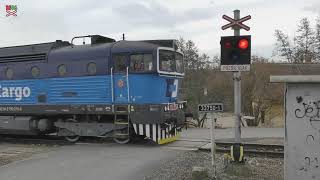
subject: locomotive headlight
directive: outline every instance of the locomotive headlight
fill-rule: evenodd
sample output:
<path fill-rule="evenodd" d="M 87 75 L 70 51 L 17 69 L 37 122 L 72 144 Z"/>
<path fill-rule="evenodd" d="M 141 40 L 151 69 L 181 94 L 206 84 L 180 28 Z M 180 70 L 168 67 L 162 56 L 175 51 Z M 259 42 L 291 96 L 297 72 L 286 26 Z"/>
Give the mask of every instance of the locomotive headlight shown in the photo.
<path fill-rule="evenodd" d="M 158 105 L 150 105 L 149 110 L 152 111 L 160 111 L 161 109 L 162 108 Z"/>

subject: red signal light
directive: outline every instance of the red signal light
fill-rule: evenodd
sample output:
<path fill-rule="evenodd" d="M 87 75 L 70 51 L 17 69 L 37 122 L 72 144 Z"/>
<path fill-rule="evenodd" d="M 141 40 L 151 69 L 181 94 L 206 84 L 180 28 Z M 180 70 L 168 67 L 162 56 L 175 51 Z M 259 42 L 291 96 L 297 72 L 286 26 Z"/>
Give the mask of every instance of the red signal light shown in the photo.
<path fill-rule="evenodd" d="M 226 43 L 225 41 L 224 47 L 227 48 L 231 48 L 232 46 L 231 42 L 227 41 Z"/>
<path fill-rule="evenodd" d="M 241 39 L 240 41 L 239 39 L 238 46 L 239 48 L 244 50 L 248 48 L 249 44 L 248 40 L 246 39 Z"/>

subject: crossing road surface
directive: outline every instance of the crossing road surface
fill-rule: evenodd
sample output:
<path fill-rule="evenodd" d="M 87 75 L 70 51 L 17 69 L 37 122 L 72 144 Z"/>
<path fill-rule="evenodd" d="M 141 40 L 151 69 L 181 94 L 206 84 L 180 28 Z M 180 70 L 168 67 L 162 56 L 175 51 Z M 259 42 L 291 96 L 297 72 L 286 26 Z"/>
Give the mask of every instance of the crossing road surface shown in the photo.
<path fill-rule="evenodd" d="M 156 146 L 148 144 L 136 144 L 120 145 L 112 142 L 104 144 L 80 144 L 57 147 L 50 151 L 35 154 L 30 158 L 12 163 L 6 166 L 0 167 L 0 180 L 103 180 L 141 180 L 150 175 L 164 163 L 177 157 L 179 153 L 183 153 L 187 150 L 196 150 L 207 143 L 210 136 L 208 129 L 188 129 L 188 131 L 183 131 L 181 139 L 188 139 L 161 146 Z M 243 136 L 249 138 L 260 137 L 283 137 L 284 133 L 282 129 L 253 128 L 243 129 Z M 217 138 L 229 138 L 233 137 L 233 129 L 221 129 L 217 131 Z"/>
<path fill-rule="evenodd" d="M 162 147 L 147 147 L 144 145 L 135 145 L 131 144 L 127 145 L 120 145 L 113 143 L 108 144 L 85 144 L 66 146 L 61 147 L 58 149 L 50 152 L 38 154 L 29 159 L 18 162 L 16 162 L 0 168 L 0 179 L 3 180 L 99 180 L 103 179 L 114 180 L 123 180 L 127 179 L 134 180 L 141 180 L 148 175 L 165 161 L 175 157 L 180 151 L 173 149 Z"/>

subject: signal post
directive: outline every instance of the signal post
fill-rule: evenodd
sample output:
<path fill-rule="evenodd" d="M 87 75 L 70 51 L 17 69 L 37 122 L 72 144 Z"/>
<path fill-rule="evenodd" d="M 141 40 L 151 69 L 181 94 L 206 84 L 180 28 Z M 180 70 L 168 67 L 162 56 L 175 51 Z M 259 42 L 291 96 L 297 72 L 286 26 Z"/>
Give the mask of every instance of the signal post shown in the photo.
<path fill-rule="evenodd" d="M 252 18 L 250 15 L 240 19 L 240 10 L 235 10 L 233 19 L 225 15 L 221 16 L 226 20 L 230 22 L 229 24 L 222 26 L 222 30 L 232 27 L 234 31 L 234 36 L 221 37 L 221 71 L 233 71 L 234 91 L 234 104 L 235 126 L 235 144 L 231 148 L 231 157 L 234 162 L 244 162 L 243 155 L 243 146 L 241 142 L 241 71 L 250 71 L 251 57 L 251 36 L 240 36 L 240 30 L 241 28 L 249 31 L 251 28 L 241 23 Z"/>

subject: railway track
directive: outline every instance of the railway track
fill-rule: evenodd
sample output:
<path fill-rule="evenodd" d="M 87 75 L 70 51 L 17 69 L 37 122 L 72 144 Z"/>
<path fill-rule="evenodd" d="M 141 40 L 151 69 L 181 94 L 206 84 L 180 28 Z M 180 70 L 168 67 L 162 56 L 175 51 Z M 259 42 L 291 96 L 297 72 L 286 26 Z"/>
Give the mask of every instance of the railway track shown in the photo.
<path fill-rule="evenodd" d="M 280 157 L 284 157 L 284 146 L 280 144 L 268 144 L 248 143 L 244 143 L 244 151 L 245 155 L 256 156 L 277 157 L 282 158 Z M 191 143 L 202 143 L 202 145 L 200 145 L 199 150 L 208 151 L 210 151 L 210 142 L 209 140 L 197 139 L 181 139 L 177 141 L 183 141 Z M 221 141 L 216 141 L 216 152 L 223 153 L 230 153 L 230 147 L 235 143 L 231 142 Z"/>
<path fill-rule="evenodd" d="M 244 144 L 244 151 L 245 155 L 250 155 L 255 156 L 255 155 L 271 157 L 284 157 L 284 147 L 283 145 L 273 144 L 268 145 L 264 144 L 263 144 L 248 143 Z M 234 144 L 231 142 L 216 142 L 216 151 L 219 152 L 225 153 L 230 152 L 230 147 Z"/>
<path fill-rule="evenodd" d="M 14 135 L 16 136 L 7 135 L 4 135 L 0 136 L 0 142 L 3 142 L 15 144 L 37 144 L 56 145 L 69 145 L 73 143 L 71 143 L 67 141 L 62 138 L 55 136 L 20 136 Z"/>
<path fill-rule="evenodd" d="M 0 136 L 0 142 L 6 142 L 14 144 L 34 144 L 57 145 L 70 145 L 74 144 L 67 141 L 63 138 L 55 136 L 45 136 L 41 137 L 37 136 Z M 273 144 L 269 145 L 261 144 L 250 143 L 246 143 L 244 146 L 244 151 L 245 155 L 257 156 L 278 157 L 284 157 L 284 145 Z M 105 138 L 83 138 L 76 143 L 99 144 L 114 142 L 111 139 Z M 221 142 L 217 141 L 216 144 L 216 151 L 220 153 L 230 153 L 230 148 L 233 144 L 233 142 Z M 208 142 L 206 141 L 191 141 L 194 142 Z M 201 148 L 200 148 L 200 150 L 206 150 Z M 181 141 L 186 141 L 185 139 Z M 177 140 L 180 141 L 182 140 Z"/>
<path fill-rule="evenodd" d="M 106 138 L 88 137 L 83 137 L 78 141 L 74 143 L 70 142 L 66 140 L 62 137 L 54 136 L 55 135 L 49 136 L 36 136 L 12 135 L 1 135 L 0 138 L 0 142 L 4 142 L 14 144 L 34 144 L 53 145 L 64 145 L 83 144 L 100 144 L 114 142 L 111 138 Z M 139 143 L 140 141 L 134 140 Z"/>

